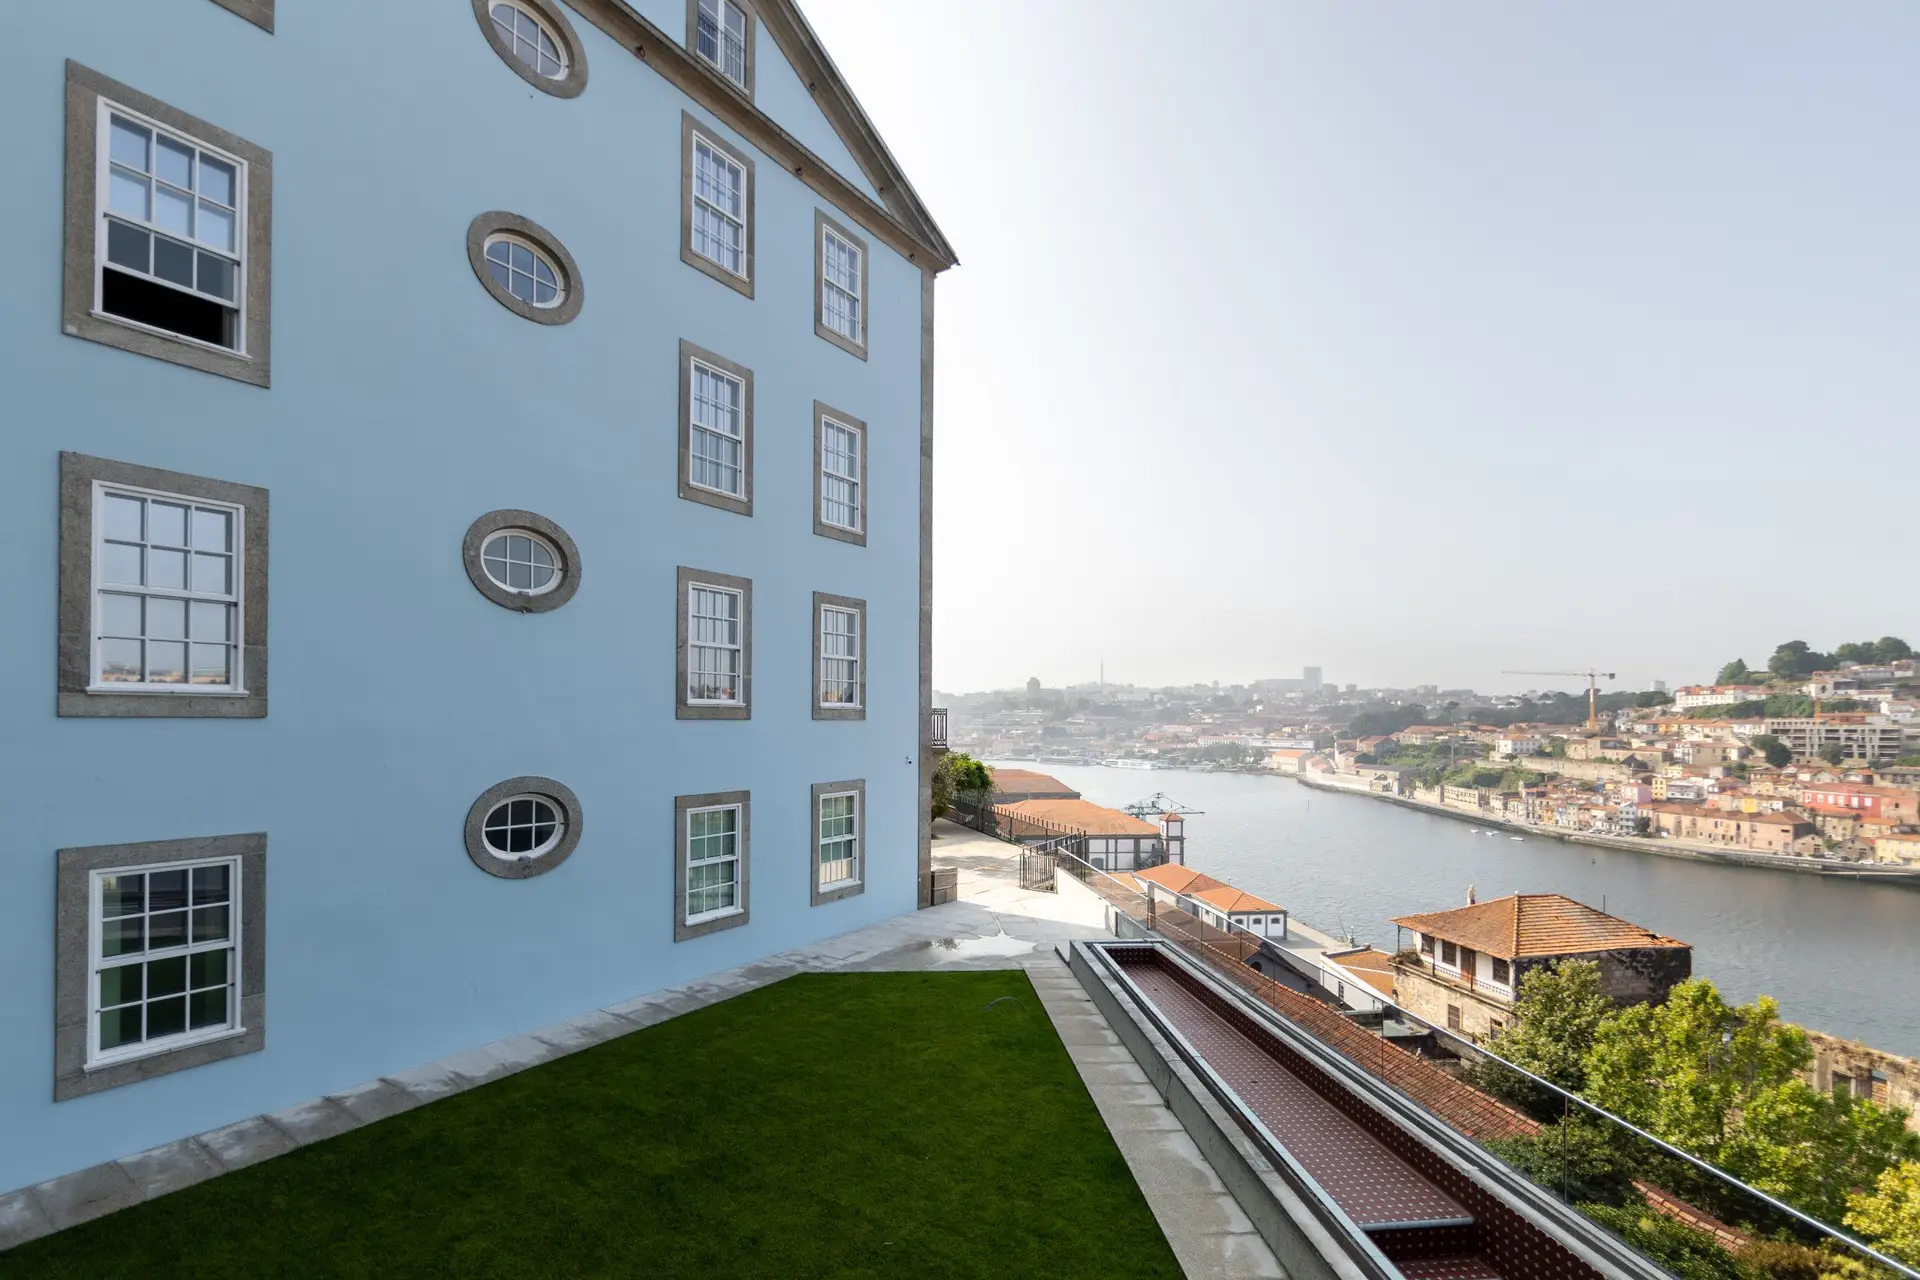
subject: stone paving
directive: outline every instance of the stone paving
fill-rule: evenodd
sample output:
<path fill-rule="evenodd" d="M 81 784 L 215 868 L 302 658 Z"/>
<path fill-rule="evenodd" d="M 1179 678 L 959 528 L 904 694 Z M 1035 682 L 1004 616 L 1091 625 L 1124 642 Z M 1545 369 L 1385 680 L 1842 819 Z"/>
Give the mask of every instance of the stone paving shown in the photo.
<path fill-rule="evenodd" d="M 1262 1239 L 1071 974 L 1055 947 L 1105 935 L 1095 905 L 1054 894 L 1020 889 L 1015 848 L 944 821 L 936 824 L 934 864 L 959 870 L 957 901 L 612 1006 L 342 1091 L 0 1196 L 0 1250 L 308 1145 L 801 972 L 837 971 L 1025 969 L 1187 1276 L 1221 1280 L 1285 1275 Z"/>

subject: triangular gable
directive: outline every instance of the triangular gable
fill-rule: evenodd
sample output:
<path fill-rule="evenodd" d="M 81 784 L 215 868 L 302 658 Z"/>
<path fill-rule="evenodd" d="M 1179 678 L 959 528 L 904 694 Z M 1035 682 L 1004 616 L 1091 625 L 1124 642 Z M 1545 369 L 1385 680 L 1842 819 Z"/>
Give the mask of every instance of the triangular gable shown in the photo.
<path fill-rule="evenodd" d="M 785 56 L 778 42 L 764 22 L 755 24 L 754 102 L 756 106 L 828 165 L 871 198 L 884 204 L 874 183 Z"/>

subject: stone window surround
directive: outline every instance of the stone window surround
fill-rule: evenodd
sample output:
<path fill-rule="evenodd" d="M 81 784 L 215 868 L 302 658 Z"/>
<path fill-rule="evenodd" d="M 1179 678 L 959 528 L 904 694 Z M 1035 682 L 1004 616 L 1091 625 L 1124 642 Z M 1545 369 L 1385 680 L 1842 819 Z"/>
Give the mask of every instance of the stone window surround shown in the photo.
<path fill-rule="evenodd" d="M 682 338 L 679 344 L 678 454 L 678 494 L 680 498 L 744 516 L 753 516 L 754 434 L 754 376 L 752 370 Z M 695 485 L 691 482 L 692 382 L 691 361 L 696 359 L 740 380 L 743 385 L 742 419 L 742 497 L 735 497 Z"/>
<path fill-rule="evenodd" d="M 676 678 L 675 698 L 676 718 L 682 720 L 751 720 L 753 677 L 753 614 L 752 581 L 747 578 L 681 566 L 676 571 L 675 613 L 676 619 Z M 739 591 L 741 596 L 741 663 L 740 682 L 741 700 L 739 705 L 690 703 L 687 697 L 687 682 L 689 663 L 689 591 L 694 582 Z"/>
<path fill-rule="evenodd" d="M 869 282 L 869 265 L 871 253 L 867 240 L 821 209 L 816 208 L 814 222 L 814 331 L 817 336 L 863 360 L 868 359 L 871 330 L 871 308 Z M 859 330 L 862 340 L 854 342 L 827 325 L 825 315 L 825 232 L 829 228 L 841 239 L 853 245 L 859 252 Z"/>
<path fill-rule="evenodd" d="M 524 319 L 547 325 L 563 325 L 577 317 L 584 303 L 584 284 L 580 266 L 555 235 L 530 219 L 506 211 L 492 210 L 476 216 L 468 228 L 466 244 L 470 265 L 480 283 L 494 300 Z M 495 234 L 508 234 L 522 238 L 537 246 L 555 265 L 563 278 L 563 292 L 559 303 L 549 307 L 537 306 L 507 291 L 492 276 L 485 254 L 486 241 Z"/>
<path fill-rule="evenodd" d="M 58 656 L 56 712 L 59 717 L 135 717 L 264 718 L 268 712 L 268 491 L 255 487 L 65 452 L 60 455 L 59 493 Z M 240 535 L 242 648 L 239 655 L 239 671 L 246 693 L 92 692 L 94 624 L 94 491 L 96 483 L 126 486 L 242 507 Z"/>
<path fill-rule="evenodd" d="M 816 535 L 863 547 L 867 545 L 870 496 L 868 480 L 870 445 L 870 434 L 865 421 L 815 399 L 813 406 L 813 531 Z M 822 518 L 824 449 L 823 444 L 824 420 L 828 418 L 853 429 L 860 436 L 859 484 L 860 529 L 854 530 L 828 523 Z"/>
<path fill-rule="evenodd" d="M 274 31 L 275 9 L 276 0 L 214 0 L 215 3 L 260 27 L 270 34 Z"/>
<path fill-rule="evenodd" d="M 746 925 L 750 918 L 750 790 L 675 796 L 674 803 L 673 856 L 675 869 L 673 901 L 674 941 L 678 943 L 721 931 Z M 738 804 L 740 817 L 737 839 L 737 912 L 691 924 L 686 923 L 688 814 L 691 810 Z"/>
<path fill-rule="evenodd" d="M 587 61 L 584 45 L 560 6 L 551 0 L 514 0 L 537 14 L 561 46 L 567 61 L 567 73 L 558 79 L 543 76 L 522 61 L 495 28 L 490 11 L 493 0 L 472 0 L 473 11 L 489 43 L 501 60 L 527 83 L 547 94 L 561 98 L 573 98 L 583 93 L 587 80 Z"/>
<path fill-rule="evenodd" d="M 709 71 L 714 79 L 728 90 L 752 102 L 756 81 L 755 51 L 758 16 L 750 0 L 730 0 L 744 11 L 746 18 L 745 45 L 745 86 L 741 85 L 729 78 L 723 71 L 709 63 L 698 51 L 699 0 L 687 0 L 686 49 L 696 64 Z"/>
<path fill-rule="evenodd" d="M 755 260 L 755 171 L 753 158 L 744 151 L 723 139 L 716 127 L 698 121 L 691 113 L 683 111 L 682 122 L 681 242 L 680 249 L 682 262 L 734 289 L 750 299 L 754 298 Z M 745 277 L 741 277 L 693 250 L 694 139 L 696 134 L 742 167 L 743 175 Z"/>
<path fill-rule="evenodd" d="M 234 835 L 60 849 L 56 854 L 55 1070 L 54 1102 L 60 1102 L 264 1049 L 266 1032 L 266 833 Z M 238 858 L 240 865 L 240 939 L 239 976 L 240 1030 L 228 1035 L 91 1069 L 86 1064 L 90 1012 L 92 872 L 104 870 L 217 859 Z"/>
<path fill-rule="evenodd" d="M 462 542 L 462 561 L 469 579 L 482 596 L 501 607 L 520 613 L 541 613 L 558 609 L 572 599 L 579 588 L 582 572 L 582 562 L 577 544 L 557 523 L 534 512 L 518 509 L 500 509 L 481 515 L 467 530 Z M 561 582 L 552 590 L 536 595 L 523 595 L 498 586 L 486 573 L 481 557 L 487 539 L 495 533 L 517 527 L 539 534 L 560 553 Z"/>
<path fill-rule="evenodd" d="M 809 855 L 810 906 L 820 906 L 865 893 L 867 868 L 866 851 L 867 815 L 866 784 L 864 778 L 838 782 L 814 784 L 811 789 L 811 803 Z M 822 890 L 819 880 L 820 803 L 824 796 L 848 792 L 857 793 L 855 836 L 855 873 L 853 882 Z"/>
<path fill-rule="evenodd" d="M 500 782 L 482 793 L 469 809 L 464 826 L 464 844 L 470 860 L 482 871 L 502 879 L 526 879 L 545 874 L 565 862 L 578 845 L 582 831 L 582 810 L 577 795 L 563 783 L 542 776 L 521 776 Z M 538 796 L 550 800 L 560 811 L 566 829 L 555 848 L 537 857 L 522 857 L 514 861 L 504 859 L 491 852 L 485 840 L 483 826 L 490 811 L 502 800 L 522 794 Z"/>
<path fill-rule="evenodd" d="M 865 600 L 816 591 L 812 595 L 812 674 L 809 684 L 813 719 L 824 721 L 863 721 L 867 718 L 868 654 L 868 608 Z M 822 649 L 820 621 L 822 610 L 828 606 L 852 610 L 858 614 L 858 705 L 851 707 L 821 705 L 822 683 L 821 673 Z"/>
<path fill-rule="evenodd" d="M 66 69 L 65 190 L 62 331 L 69 335 L 265 388 L 270 386 L 271 236 L 273 188 L 273 154 L 237 136 L 68 59 Z M 97 241 L 100 231 L 98 151 L 99 103 L 104 97 L 194 140 L 245 161 L 245 251 L 242 354 L 96 313 L 98 280 Z"/>

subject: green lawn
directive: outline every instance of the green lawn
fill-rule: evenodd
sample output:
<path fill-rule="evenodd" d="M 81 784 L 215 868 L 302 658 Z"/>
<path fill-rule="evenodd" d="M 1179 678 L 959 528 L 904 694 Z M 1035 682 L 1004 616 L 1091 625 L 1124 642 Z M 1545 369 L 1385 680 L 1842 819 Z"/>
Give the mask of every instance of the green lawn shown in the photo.
<path fill-rule="evenodd" d="M 1181 1272 L 1024 973 L 802 975 L 0 1255 L 0 1276 L 147 1277 L 391 1276 L 1178 1277 Z"/>

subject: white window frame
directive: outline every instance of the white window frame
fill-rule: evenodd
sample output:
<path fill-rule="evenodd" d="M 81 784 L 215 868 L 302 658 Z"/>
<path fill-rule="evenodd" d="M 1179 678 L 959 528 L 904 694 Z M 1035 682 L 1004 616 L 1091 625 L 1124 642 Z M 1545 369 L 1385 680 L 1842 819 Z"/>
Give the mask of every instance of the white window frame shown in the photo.
<path fill-rule="evenodd" d="M 744 690 L 746 654 L 746 595 L 741 589 L 698 580 L 689 581 L 683 606 L 687 620 L 688 652 L 685 695 L 687 706 L 745 706 Z M 733 597 L 735 604 L 733 622 L 737 638 L 730 644 L 703 643 L 697 638 L 697 624 L 700 617 L 694 612 L 695 594 L 701 591 L 708 591 Z M 702 649 L 729 651 L 735 655 L 734 685 L 737 696 L 725 699 L 703 698 L 694 696 L 695 683 L 700 674 L 693 654 Z"/>
<path fill-rule="evenodd" d="M 696 355 L 689 355 L 687 482 L 691 487 L 741 501 L 746 501 L 748 465 L 747 444 L 748 390 L 746 380 Z M 697 464 L 703 460 L 697 447 L 702 433 L 733 441 L 740 455 L 735 465 L 739 484 L 732 490 L 704 483 L 696 477 Z M 731 386 L 736 396 L 733 411 L 737 433 L 730 436 L 702 422 L 700 416 L 700 379 L 702 374 Z"/>
<path fill-rule="evenodd" d="M 695 0 L 696 8 L 692 53 L 713 68 L 724 78 L 744 91 L 751 91 L 753 13 L 737 0 Z M 727 67 L 729 30 L 727 20 L 730 14 L 738 14 L 740 26 L 739 75 L 734 75 Z M 716 56 L 710 56 L 700 49 L 699 26 L 710 8 L 714 12 Z"/>
<path fill-rule="evenodd" d="M 92 487 L 92 528 L 90 532 L 89 666 L 87 694 L 161 694 L 173 696 L 245 697 L 247 693 L 245 677 L 245 510 L 243 506 L 124 484 L 95 481 Z M 189 527 L 194 506 L 226 513 L 233 544 L 230 569 L 232 592 L 228 595 L 107 583 L 104 571 L 106 497 L 117 495 L 189 507 Z M 192 647 L 187 640 L 187 683 L 107 682 L 101 679 L 102 597 L 108 594 L 182 600 L 190 616 L 193 602 L 217 603 L 231 608 L 231 638 L 227 645 L 229 681 L 226 685 L 196 685 L 191 681 Z M 192 582 L 192 553 L 188 550 L 188 581 Z M 143 676 L 146 650 L 143 625 Z"/>
<path fill-rule="evenodd" d="M 521 298 L 505 285 L 500 285 L 503 291 L 516 298 L 528 307 L 543 311 L 558 309 L 567 302 L 570 290 L 568 273 L 549 253 L 545 248 L 530 238 L 510 231 L 497 231 L 485 237 L 480 255 L 490 266 L 499 265 L 506 267 L 510 278 L 517 271 L 510 263 L 500 264 L 489 255 L 492 247 L 502 244 L 527 250 L 538 265 L 543 266 L 551 276 L 555 294 L 552 300 L 543 303 L 533 298 Z M 538 274 L 521 272 L 522 276 L 530 274 L 536 285 L 541 284 Z M 497 277 L 493 283 L 499 284 Z"/>
<path fill-rule="evenodd" d="M 731 861 L 733 868 L 734 901 L 731 906 L 698 913 L 684 912 L 682 924 L 692 926 L 744 912 L 742 874 L 745 809 L 743 804 L 733 803 L 688 809 L 685 816 L 685 834 L 680 852 L 687 886 L 686 892 L 689 905 L 695 890 L 692 874 L 695 866 L 707 866 L 717 862 Z M 694 819 L 701 815 L 728 811 L 734 812 L 733 851 L 730 858 L 693 859 Z"/>
<path fill-rule="evenodd" d="M 515 596 L 532 598 L 548 594 L 560 588 L 565 582 L 568 562 L 567 557 L 551 540 L 535 530 L 522 526 L 510 526 L 493 531 L 482 539 L 479 551 L 479 561 L 482 572 L 491 583 L 501 591 Z M 545 550 L 553 561 L 553 573 L 546 585 L 529 588 L 514 587 L 496 577 L 488 563 L 488 549 L 499 540 L 515 536 L 527 538 L 535 545 Z"/>
<path fill-rule="evenodd" d="M 746 167 L 710 136 L 696 128 L 692 134 L 692 180 L 689 184 L 691 243 L 693 253 L 722 271 L 743 281 L 749 279 L 750 250 L 748 241 L 750 182 Z M 699 248 L 701 217 L 703 209 L 711 216 L 737 228 L 740 265 L 736 267 Z M 699 175 L 702 153 L 709 157 L 711 166 L 723 167 L 735 180 L 733 189 L 739 200 L 742 212 L 737 217 L 701 196 Z"/>
<path fill-rule="evenodd" d="M 823 602 L 819 609 L 817 623 L 820 645 L 820 668 L 817 676 L 819 707 L 825 710 L 863 710 L 861 667 L 863 610 Z M 829 635 L 843 635 L 850 640 L 853 652 L 849 655 L 828 653 Z M 829 615 L 838 614 L 851 620 L 851 628 L 843 633 L 830 633 L 827 626 Z M 831 686 L 845 684 L 852 686 L 849 700 L 829 700 L 828 693 Z M 849 677 L 843 681 L 836 677 L 829 678 L 830 663 L 848 663 Z"/>
<path fill-rule="evenodd" d="M 863 873 L 859 857 L 861 828 L 863 821 L 863 792 L 857 789 L 831 791 L 820 795 L 815 807 L 814 842 L 814 875 L 816 892 L 825 893 L 861 884 Z M 846 851 L 845 858 L 835 858 L 834 862 L 845 862 L 850 868 L 849 874 L 841 879 L 829 881 L 822 879 L 826 862 L 821 853 L 828 841 L 824 833 L 826 802 L 843 798 L 852 800 L 851 826 L 846 835 L 834 837 L 834 844 L 844 844 Z"/>
<path fill-rule="evenodd" d="M 250 167 L 244 159 L 101 95 L 97 102 L 95 171 L 96 179 L 93 220 L 94 254 L 91 315 L 97 319 L 225 355 L 248 358 L 248 204 L 250 197 Z M 209 155 L 235 168 L 234 241 L 235 298 L 233 304 L 236 345 L 228 347 L 104 311 L 104 275 L 108 268 L 108 221 L 117 218 L 140 227 L 147 235 L 182 240 L 178 233 L 161 230 L 151 216 L 141 225 L 126 215 L 110 213 L 112 118 L 116 115 Z M 217 297 L 164 280 L 150 272 L 125 274 L 200 300 L 225 305 Z M 150 181 L 157 181 L 157 161 L 150 157 Z M 200 251 L 200 240 L 184 241 Z M 157 153 L 157 136 L 151 144 Z M 200 199 L 196 182 L 195 203 Z"/>
<path fill-rule="evenodd" d="M 828 223 L 822 220 L 820 246 L 821 305 L 823 321 L 832 331 L 856 346 L 865 347 L 865 317 L 861 283 L 864 278 L 864 256 L 861 247 L 839 233 Z M 829 266 L 829 246 L 837 245 L 852 260 L 852 288 L 834 281 Z M 828 303 L 837 294 L 848 300 L 853 331 L 849 333 L 833 323 L 834 310 Z"/>
<path fill-rule="evenodd" d="M 244 953 L 242 949 L 242 863 L 238 856 L 187 862 L 165 862 L 99 869 L 89 872 L 88 899 L 87 1031 L 85 1069 L 91 1071 L 204 1043 L 245 1035 L 243 1011 Z M 161 959 L 223 949 L 230 951 L 229 1018 L 225 1026 L 185 1032 L 104 1052 L 99 1047 L 100 975 L 103 970 L 151 960 L 156 954 L 145 950 L 136 956 L 103 957 L 102 881 L 109 876 L 185 871 L 190 886 L 193 869 L 225 865 L 229 878 L 229 937 L 221 942 L 196 945 L 192 942 L 157 953 Z M 143 1005 L 146 1001 L 143 970 Z"/>
<path fill-rule="evenodd" d="M 819 413 L 820 450 L 820 503 L 819 518 L 823 524 L 855 533 L 863 533 L 866 492 L 864 483 L 865 433 L 863 429 L 826 412 Z M 831 453 L 828 442 L 832 428 L 845 432 L 853 438 L 855 451 L 852 457 L 852 475 L 834 471 L 829 464 Z M 829 509 L 828 485 L 834 480 L 850 486 L 853 492 L 852 522 L 848 523 L 833 519 L 827 514 Z"/>
<path fill-rule="evenodd" d="M 556 848 L 566 839 L 569 829 L 568 814 L 565 806 L 552 797 L 531 792 L 519 792 L 504 798 L 489 806 L 480 823 L 482 844 L 489 854 L 504 861 L 527 860 L 542 858 Z M 501 849 L 490 838 L 489 825 L 494 814 L 502 808 L 519 801 L 529 801 L 548 810 L 554 816 L 555 830 L 549 838 L 526 852 L 513 852 Z"/>
<path fill-rule="evenodd" d="M 501 4 L 511 8 L 531 19 L 538 30 L 553 44 L 560 67 L 559 73 L 550 75 L 519 57 L 517 43 L 502 38 L 512 51 L 512 56 L 533 75 L 552 81 L 564 81 L 572 71 L 572 54 L 567 42 L 536 9 L 517 0 L 488 0 L 487 15 L 489 22 L 498 24 L 493 10 Z"/>

